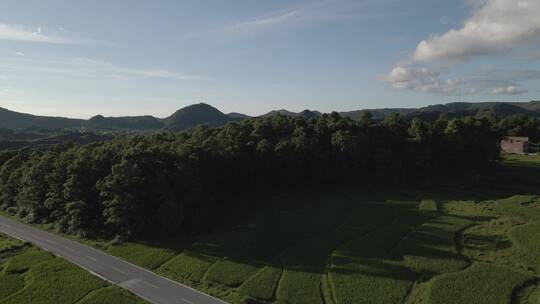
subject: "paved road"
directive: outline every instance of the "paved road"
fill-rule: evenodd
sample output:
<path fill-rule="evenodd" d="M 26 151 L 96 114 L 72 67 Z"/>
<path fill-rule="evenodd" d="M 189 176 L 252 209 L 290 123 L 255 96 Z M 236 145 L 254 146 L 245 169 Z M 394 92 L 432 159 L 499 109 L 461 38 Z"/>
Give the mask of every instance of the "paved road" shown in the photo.
<path fill-rule="evenodd" d="M 128 290 L 152 303 L 159 304 L 227 304 L 222 301 L 170 280 L 88 246 L 44 231 L 0 216 L 0 232 L 31 243 L 41 248 L 65 259 L 79 266 L 104 279 Z"/>

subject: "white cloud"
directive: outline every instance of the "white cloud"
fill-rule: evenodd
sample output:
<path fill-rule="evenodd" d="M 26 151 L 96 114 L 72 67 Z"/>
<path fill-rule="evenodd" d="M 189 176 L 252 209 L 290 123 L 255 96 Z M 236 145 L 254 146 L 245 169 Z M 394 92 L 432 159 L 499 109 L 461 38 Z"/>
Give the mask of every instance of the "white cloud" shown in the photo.
<path fill-rule="evenodd" d="M 243 21 L 231 24 L 220 30 L 222 32 L 227 33 L 248 34 L 257 32 L 263 30 L 270 29 L 282 25 L 296 23 L 306 23 L 343 17 L 343 12 L 340 11 L 344 5 L 347 7 L 351 4 L 347 1 L 339 0 L 320 0 L 312 3 L 276 11 Z"/>
<path fill-rule="evenodd" d="M 14 57 L 12 58 L 0 58 L 0 68 L 5 71 L 16 72 L 22 72 L 43 73 L 62 76 L 79 77 L 112 78 L 121 79 L 152 78 L 170 79 L 183 81 L 194 80 L 200 80 L 202 77 L 182 73 L 158 68 L 132 68 L 122 67 L 109 62 L 86 58 L 45 59 L 41 58 L 36 59 L 28 57 Z"/>
<path fill-rule="evenodd" d="M 499 95 L 522 95 L 529 91 L 518 83 L 525 81 L 540 80 L 540 71 L 534 70 L 504 70 L 488 67 L 481 70 L 466 78 L 453 78 L 443 79 L 441 76 L 441 71 L 410 63 L 398 64 L 390 73 L 377 77 L 392 89 L 400 91 L 410 91 L 442 95 L 470 95 L 484 92 Z"/>
<path fill-rule="evenodd" d="M 24 26 L 12 24 L 0 23 L 0 40 L 6 40 L 19 41 L 40 43 L 59 44 L 85 44 L 91 42 L 87 40 L 70 37 L 66 37 L 44 34 L 41 27 L 34 29 Z"/>
<path fill-rule="evenodd" d="M 500 95 L 520 95 L 524 94 L 528 92 L 529 91 L 525 89 L 518 86 L 506 86 L 502 87 L 498 87 L 493 89 L 492 92 L 493 94 Z"/>
<path fill-rule="evenodd" d="M 26 55 L 23 53 L 18 51 L 14 53 L 16 54 L 15 55 L 24 57 Z"/>
<path fill-rule="evenodd" d="M 252 33 L 261 29 L 272 26 L 277 24 L 281 24 L 295 19 L 300 16 L 300 11 L 294 10 L 289 11 L 281 12 L 258 17 L 253 19 L 233 24 L 225 28 L 226 33 L 227 32 Z"/>
<path fill-rule="evenodd" d="M 482 1 L 474 0 L 476 10 L 460 29 L 454 29 L 442 35 L 433 35 L 429 38 L 419 43 L 414 54 L 414 59 L 418 61 L 448 60 L 453 61 L 464 61 L 476 56 L 491 55 L 514 49 L 540 39 L 540 0 L 486 0 Z"/>
<path fill-rule="evenodd" d="M 540 71 L 534 70 L 502 70 L 495 67 L 483 68 L 469 74 L 465 77 L 456 79 L 443 79 L 442 75 L 456 67 L 455 63 L 463 63 L 481 56 L 512 55 L 516 58 L 526 58 L 533 60 L 539 56 L 536 46 L 540 41 L 540 0 L 464 0 L 472 7 L 473 12 L 461 28 L 451 30 L 441 35 L 434 35 L 419 43 L 408 64 L 399 64 L 387 75 L 379 76 L 380 80 L 395 90 L 407 90 L 426 93 L 441 94 L 468 94 L 483 93 L 501 95 L 520 95 L 529 92 L 524 86 L 527 82 L 540 80 Z M 435 66 L 447 66 L 443 69 L 433 68 Z"/>
<path fill-rule="evenodd" d="M 418 10 L 391 10 L 382 10 L 379 1 L 375 0 L 319 0 L 309 2 L 303 5 L 295 6 L 265 14 L 249 19 L 231 24 L 214 31 L 214 33 L 225 34 L 251 34 L 266 30 L 273 29 L 287 25 L 300 25 L 357 19 L 368 19 L 402 15 L 414 14 Z"/>
<path fill-rule="evenodd" d="M 379 79 L 395 90 L 407 90 L 419 92 L 446 95 L 458 95 L 466 93 L 472 94 L 476 93 L 477 89 L 469 87 L 467 89 L 462 79 L 441 79 L 439 71 L 431 70 L 425 67 L 405 63 L 397 65 L 389 74 L 377 76 Z"/>

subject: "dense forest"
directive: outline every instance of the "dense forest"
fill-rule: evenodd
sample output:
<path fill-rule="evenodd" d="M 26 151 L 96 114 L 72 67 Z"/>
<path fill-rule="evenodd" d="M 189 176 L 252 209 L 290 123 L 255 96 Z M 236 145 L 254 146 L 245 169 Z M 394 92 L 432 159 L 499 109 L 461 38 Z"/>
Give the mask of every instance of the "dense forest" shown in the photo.
<path fill-rule="evenodd" d="M 322 185 L 344 185 L 387 184 L 429 180 L 435 177 L 476 173 L 494 164 L 500 155 L 499 140 L 505 134 L 528 135 L 540 140 L 540 122 L 536 118 L 495 119 L 469 117 L 449 119 L 442 116 L 434 122 L 427 122 L 417 119 L 408 120 L 397 114 L 376 122 L 367 112 L 357 121 L 333 113 L 311 118 L 277 115 L 230 123 L 218 128 L 200 126 L 188 132 L 133 136 L 120 136 L 110 141 L 87 144 L 61 144 L 42 151 L 27 149 L 0 153 L 0 210 L 34 223 L 53 223 L 63 232 L 91 237 L 141 238 L 145 235 L 190 233 L 212 225 L 211 216 L 225 204 L 235 203 L 222 199 L 237 193 L 262 193 L 279 189 L 316 187 Z"/>

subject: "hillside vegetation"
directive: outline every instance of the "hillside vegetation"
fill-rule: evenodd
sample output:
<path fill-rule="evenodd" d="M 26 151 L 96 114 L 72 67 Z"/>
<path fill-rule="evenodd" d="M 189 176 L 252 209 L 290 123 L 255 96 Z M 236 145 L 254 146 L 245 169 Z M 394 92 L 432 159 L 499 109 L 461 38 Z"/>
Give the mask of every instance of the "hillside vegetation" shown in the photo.
<path fill-rule="evenodd" d="M 454 184 L 440 184 L 427 189 L 406 187 L 346 187 L 259 196 L 237 197 L 245 203 L 244 216 L 218 230 L 187 239 L 178 237 L 158 240 L 115 243 L 97 242 L 101 249 L 160 274 L 221 298 L 233 304 L 289 303 L 294 304 L 404 303 L 409 304 L 470 303 L 479 304 L 506 303 L 531 304 L 538 303 L 540 270 L 539 240 L 540 224 L 540 194 L 534 185 L 461 186 Z M 540 175 L 538 169 L 522 164 L 536 174 Z"/>
<path fill-rule="evenodd" d="M 0 302 L 6 304 L 98 304 L 102 303 L 133 304 L 142 304 L 146 303 L 120 288 L 112 286 L 81 269 L 69 263 L 46 252 L 37 249 L 31 246 L 4 236 L 0 234 Z"/>
<path fill-rule="evenodd" d="M 188 133 L 116 138 L 112 141 L 85 145 L 65 144 L 43 151 L 22 150 L 0 154 L 0 209 L 32 223 L 54 223 L 61 232 L 88 236 L 134 238 L 156 235 L 190 234 L 216 228 L 222 219 L 222 215 L 239 207 L 231 196 L 241 192 L 246 194 L 265 193 L 273 189 L 296 189 L 335 185 L 362 185 L 378 183 L 394 184 L 406 181 L 411 182 L 454 174 L 465 176 L 492 166 L 498 157 L 500 133 L 489 121 L 470 118 L 438 121 L 432 124 L 417 120 L 407 121 L 395 115 L 379 123 L 367 118 L 355 121 L 333 114 L 307 120 L 302 117 L 275 116 L 232 123 L 220 128 L 199 127 Z"/>
<path fill-rule="evenodd" d="M 109 141 L 83 145 L 65 144 L 42 150 L 21 150 L 0 153 L 0 210 L 22 220 L 71 235 L 131 262 L 235 304 L 250 304 L 451 303 L 536 303 L 540 293 L 538 286 L 540 266 L 537 244 L 540 215 L 540 198 L 536 190 L 540 180 L 536 157 L 511 156 L 501 164 L 499 142 L 502 136 L 511 132 L 538 132 L 537 119 L 440 118 L 433 122 L 393 115 L 380 122 L 365 114 L 357 121 L 334 114 L 314 117 L 276 115 L 233 123 L 217 128 L 199 126 L 189 132 L 117 137 Z M 32 303 L 43 289 L 52 290 L 51 303 L 62 303 L 60 295 L 86 303 L 107 303 L 109 297 L 118 297 L 129 303 L 135 301 L 120 291 L 84 276 L 77 268 L 33 248 L 21 247 L 22 251 L 2 265 L 5 286 L 6 303 Z M 53 286 L 38 281 L 53 274 L 55 282 L 71 281 Z M 58 286 L 68 286 L 71 291 L 64 294 L 57 291 Z"/>
<path fill-rule="evenodd" d="M 105 117 L 101 115 L 96 115 L 88 120 L 57 117 L 52 117 L 38 116 L 10 111 L 0 107 L 0 129 L 3 128 L 14 130 L 23 129 L 33 129 L 38 128 L 55 131 L 64 129 L 77 130 L 109 131 L 128 132 L 144 132 L 164 130 L 175 131 L 180 131 L 192 128 L 198 125 L 221 126 L 229 122 L 246 118 L 240 114 L 226 115 L 210 105 L 201 103 L 182 108 L 170 116 L 162 119 L 147 115 L 143 116 L 117 117 Z"/>
<path fill-rule="evenodd" d="M 249 115 L 233 112 L 226 115 L 208 104 L 200 103 L 182 108 L 167 118 L 157 118 L 149 115 L 122 117 L 105 117 L 101 115 L 96 115 L 88 120 L 38 116 L 10 111 L 0 107 L 0 128 L 15 130 L 31 128 L 39 128 L 53 130 L 63 130 L 61 129 L 124 132 L 154 132 L 162 130 L 175 131 L 183 131 L 194 127 L 198 125 L 221 126 L 229 122 L 250 119 Z M 443 115 L 449 118 L 459 118 L 470 116 L 479 118 L 488 117 L 507 118 L 540 117 L 540 101 L 532 101 L 527 103 L 523 102 L 506 103 L 502 102 L 491 102 L 471 103 L 463 102 L 434 105 L 418 108 L 396 108 L 368 109 L 340 112 L 340 116 L 358 120 L 369 114 L 374 120 L 382 120 L 390 116 L 398 114 L 407 119 L 419 118 L 428 121 L 434 121 Z M 278 115 L 297 117 L 303 117 L 307 119 L 320 117 L 322 113 L 318 111 L 306 110 L 299 112 L 294 112 L 283 109 L 271 111 L 260 116 L 267 117 Z"/>
<path fill-rule="evenodd" d="M 0 128 L 17 129 L 33 127 L 47 128 L 52 129 L 74 128 L 82 126 L 83 120 L 63 118 L 61 117 L 52 117 L 38 116 L 10 111 L 4 108 L 0 108 Z"/>

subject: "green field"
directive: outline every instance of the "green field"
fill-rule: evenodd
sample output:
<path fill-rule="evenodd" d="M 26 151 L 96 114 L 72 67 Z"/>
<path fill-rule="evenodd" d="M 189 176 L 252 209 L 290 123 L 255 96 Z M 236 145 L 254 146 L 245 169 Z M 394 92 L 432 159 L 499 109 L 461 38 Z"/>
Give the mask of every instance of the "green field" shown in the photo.
<path fill-rule="evenodd" d="M 520 166 L 529 166 L 540 167 L 540 155 L 526 155 L 512 154 L 508 154 L 503 156 L 503 160 L 506 164 Z"/>
<path fill-rule="evenodd" d="M 6 304 L 103 304 L 107 303 L 124 304 L 141 304 L 146 303 L 120 288 L 110 285 L 68 262 L 31 246 L 4 236 L 0 235 L 0 302 Z"/>
<path fill-rule="evenodd" d="M 312 191 L 255 200 L 251 215 L 240 223 L 227 229 L 201 236 L 190 242 L 168 240 L 162 243 L 127 243 L 107 246 L 106 250 L 156 272 L 219 297 L 231 303 L 306 303 L 313 304 L 389 303 L 539 303 L 540 251 L 540 189 L 522 185 L 474 186 L 442 185 L 425 190 L 368 188 Z M 531 168 L 540 163 L 539 157 L 511 156 L 505 160 L 509 166 Z"/>
<path fill-rule="evenodd" d="M 431 186 L 427 189 L 395 188 L 329 189 L 290 194 L 282 194 L 255 199 L 242 221 L 213 233 L 205 234 L 191 240 L 169 239 L 161 241 L 113 243 L 91 242 L 96 246 L 112 254 L 234 304 L 325 304 L 380 303 L 436 304 L 441 303 L 540 303 L 540 187 L 523 184 L 499 184 L 495 186 L 483 183 L 476 185 L 459 186 L 452 184 Z M 5 237 L 0 244 L 0 250 L 10 253 L 3 258 L 0 280 L 2 303 L 30 303 L 38 297 L 49 296 L 51 300 L 43 303 L 137 303 L 136 299 L 117 288 L 109 286 L 61 260 Z M 535 170 L 540 161 L 539 157 L 509 156 L 506 162 L 511 167 L 523 168 Z M 77 277 L 77 286 L 65 293 L 57 290 L 58 286 L 70 286 L 69 278 Z M 42 279 L 46 273 L 55 277 L 54 283 Z"/>

